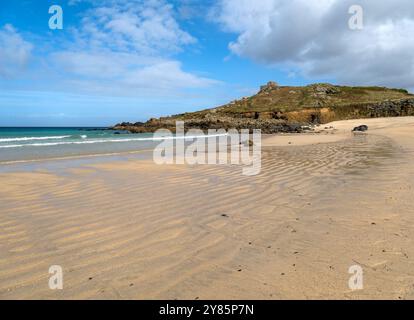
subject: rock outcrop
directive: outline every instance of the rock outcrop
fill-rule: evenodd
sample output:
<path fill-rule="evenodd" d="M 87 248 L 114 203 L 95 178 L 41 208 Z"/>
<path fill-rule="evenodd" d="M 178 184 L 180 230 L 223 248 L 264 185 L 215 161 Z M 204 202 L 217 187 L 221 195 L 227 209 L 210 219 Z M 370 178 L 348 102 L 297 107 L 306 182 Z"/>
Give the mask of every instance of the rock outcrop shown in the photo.
<path fill-rule="evenodd" d="M 259 93 L 251 97 L 246 97 L 217 108 L 156 119 L 154 118 L 144 123 L 140 122 L 134 123 L 122 123 L 115 126 L 115 130 L 127 130 L 133 133 L 153 132 L 162 127 L 174 131 L 176 121 L 185 121 L 185 129 L 201 129 L 205 131 L 209 129 L 261 129 L 263 133 L 290 132 L 301 132 L 312 124 L 322 124 L 337 120 L 361 118 L 408 116 L 414 116 L 414 96 L 403 89 L 391 89 L 380 87 L 355 87 L 337 86 L 329 84 L 315 84 L 303 87 L 292 87 L 280 86 L 274 82 L 270 82 L 266 85 L 261 87 Z"/>
<path fill-rule="evenodd" d="M 259 94 L 265 94 L 270 92 L 274 90 L 275 89 L 277 89 L 279 85 L 275 82 L 274 81 L 270 81 L 265 85 L 261 86 L 260 89 Z"/>

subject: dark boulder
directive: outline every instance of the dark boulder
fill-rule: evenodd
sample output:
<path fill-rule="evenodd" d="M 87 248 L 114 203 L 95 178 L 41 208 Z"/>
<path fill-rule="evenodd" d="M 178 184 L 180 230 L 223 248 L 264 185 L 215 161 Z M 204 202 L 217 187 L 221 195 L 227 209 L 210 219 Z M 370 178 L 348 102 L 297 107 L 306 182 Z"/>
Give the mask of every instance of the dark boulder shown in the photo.
<path fill-rule="evenodd" d="M 366 125 L 363 125 L 356 127 L 351 131 L 356 132 L 364 132 L 368 131 L 368 126 Z"/>

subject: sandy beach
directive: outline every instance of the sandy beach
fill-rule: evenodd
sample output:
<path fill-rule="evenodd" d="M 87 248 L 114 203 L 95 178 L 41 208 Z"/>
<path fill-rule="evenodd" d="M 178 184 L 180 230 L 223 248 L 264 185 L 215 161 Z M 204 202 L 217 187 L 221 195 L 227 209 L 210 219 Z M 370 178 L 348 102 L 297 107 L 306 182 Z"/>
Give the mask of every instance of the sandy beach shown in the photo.
<path fill-rule="evenodd" d="M 258 176 L 243 176 L 238 166 L 182 165 L 157 165 L 148 157 L 121 156 L 76 160 L 60 160 L 2 166 L 0 175 L 0 299 L 410 299 L 414 298 L 414 209 L 412 205 L 414 182 L 414 139 L 414 117 L 341 121 L 320 126 L 319 133 L 263 136 L 262 171 Z M 349 288 L 349 266 L 360 265 L 364 273 L 364 289 L 354 291 Z M 63 290 L 51 290 L 48 285 L 50 265 L 60 265 L 63 269 Z M 363 123 L 369 126 L 369 133 L 354 135 L 350 130 Z"/>

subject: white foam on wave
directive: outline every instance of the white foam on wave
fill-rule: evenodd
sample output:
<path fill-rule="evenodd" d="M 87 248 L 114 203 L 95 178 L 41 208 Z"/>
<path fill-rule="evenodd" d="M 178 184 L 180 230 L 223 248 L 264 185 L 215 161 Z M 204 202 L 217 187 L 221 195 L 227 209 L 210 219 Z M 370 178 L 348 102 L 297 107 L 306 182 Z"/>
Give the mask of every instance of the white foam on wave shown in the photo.
<path fill-rule="evenodd" d="M 67 141 L 57 142 L 24 144 L 6 145 L 0 146 L 0 148 L 10 148 L 31 147 L 54 146 L 65 145 L 76 145 L 89 144 L 106 143 L 110 142 L 111 143 L 125 142 L 146 141 L 158 141 L 179 139 L 190 140 L 197 138 L 204 138 L 225 136 L 229 134 L 219 134 L 215 135 L 193 136 L 185 136 L 173 137 L 169 136 L 165 137 L 161 137 L 137 138 L 115 139 L 84 140 L 82 141 Z"/>
<path fill-rule="evenodd" d="M 64 136 L 53 136 L 35 137 L 29 137 L 11 138 L 2 138 L 1 137 L 0 142 L 13 142 L 24 141 L 43 140 L 54 140 L 67 138 L 71 137 L 70 135 L 66 135 Z"/>

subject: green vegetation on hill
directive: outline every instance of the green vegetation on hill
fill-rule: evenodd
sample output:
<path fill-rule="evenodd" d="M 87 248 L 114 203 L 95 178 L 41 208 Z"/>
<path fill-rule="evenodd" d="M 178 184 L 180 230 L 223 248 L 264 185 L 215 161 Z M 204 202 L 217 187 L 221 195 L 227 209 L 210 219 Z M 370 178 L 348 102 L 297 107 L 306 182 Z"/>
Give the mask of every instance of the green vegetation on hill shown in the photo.
<path fill-rule="evenodd" d="M 383 87 L 359 87 L 337 86 L 326 84 L 315 84 L 303 87 L 278 86 L 275 82 L 269 82 L 266 86 L 262 86 L 260 92 L 254 96 L 240 99 L 220 107 L 193 113 L 178 116 L 192 117 L 209 113 L 213 110 L 220 114 L 236 114 L 256 112 L 281 112 L 283 113 L 302 110 L 308 108 L 333 108 L 347 106 L 353 106 L 380 103 L 389 100 L 397 100 L 401 99 L 414 98 L 414 95 L 409 94 L 407 90 L 403 89 L 390 89 Z"/>
<path fill-rule="evenodd" d="M 123 123 L 114 127 L 118 129 L 128 130 L 132 132 L 152 132 L 160 128 L 166 128 L 174 130 L 176 120 L 184 120 L 187 129 L 195 128 L 204 130 L 224 128 L 249 129 L 261 129 L 264 133 L 285 132 L 299 132 L 300 128 L 309 124 L 318 124 L 327 123 L 331 121 L 360 118 L 389 117 L 414 115 L 414 96 L 404 89 L 391 89 L 383 87 L 361 87 L 339 86 L 328 84 L 314 84 L 302 87 L 280 86 L 274 82 L 270 82 L 261 87 L 259 92 L 255 95 L 230 102 L 230 103 L 216 108 L 155 119 L 151 119 L 145 123 Z"/>

